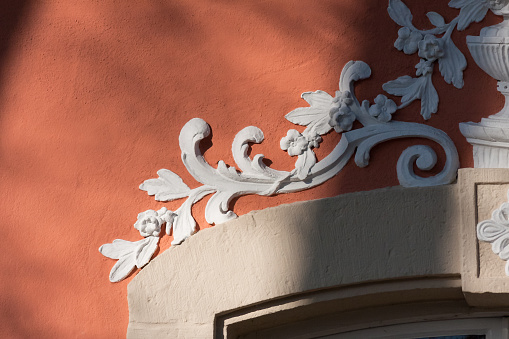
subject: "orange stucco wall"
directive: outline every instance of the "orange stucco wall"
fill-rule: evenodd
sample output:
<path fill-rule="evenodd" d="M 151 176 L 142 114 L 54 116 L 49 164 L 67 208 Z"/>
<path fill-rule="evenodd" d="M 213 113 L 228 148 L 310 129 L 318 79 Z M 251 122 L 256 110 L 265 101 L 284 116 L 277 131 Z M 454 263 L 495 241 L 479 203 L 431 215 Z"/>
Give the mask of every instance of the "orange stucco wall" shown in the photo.
<path fill-rule="evenodd" d="M 255 1 L 199 0 L 187 1 L 159 0 L 147 1 L 5 0 L 0 3 L 0 191 L 3 197 L 0 206 L 1 233 L 0 242 L 0 338 L 124 338 L 128 321 L 126 286 L 133 276 L 118 284 L 109 283 L 108 274 L 115 261 L 102 257 L 97 247 L 114 239 L 140 240 L 139 234 L 132 226 L 139 212 L 164 206 L 175 210 L 182 202 L 158 203 L 137 188 L 141 181 L 155 177 L 158 169 L 167 168 L 177 173 L 192 187 L 198 185 L 181 164 L 178 137 L 181 128 L 190 118 L 201 117 L 212 126 L 213 138 L 205 155 L 211 164 L 221 160 L 234 165 L 230 150 L 234 134 L 250 124 L 262 128 L 267 141 L 254 147 L 254 152 L 265 154 L 275 169 L 291 169 L 295 160 L 279 149 L 279 141 L 293 125 L 283 116 L 296 107 L 307 106 L 299 94 L 320 89 L 334 93 L 342 66 L 349 60 L 363 60 L 371 66 L 374 75 L 358 85 L 357 97 L 373 100 L 385 82 L 413 72 L 418 56 L 406 56 L 393 47 L 399 27 L 386 14 L 387 1 L 359 0 L 296 0 Z M 459 133 L 458 122 L 477 121 L 501 108 L 503 99 L 495 90 L 496 84 L 475 65 L 466 48 L 465 35 L 478 33 L 482 25 L 474 24 L 465 32 L 455 33 L 455 40 L 468 59 L 464 90 L 447 85 L 436 71 L 434 82 L 441 98 L 439 112 L 426 123 L 446 131 L 458 146 L 462 167 L 472 167 L 471 148 Z M 360 169 L 351 161 L 338 176 L 318 188 L 294 194 L 272 197 L 249 196 L 238 199 L 233 208 L 239 214 L 284 203 L 397 185 L 395 166 L 401 150 L 417 142 L 409 139 L 384 143 L 373 150 L 369 167 Z M 447 1 L 407 1 L 418 27 L 429 26 L 425 13 L 432 10 L 452 19 L 459 11 L 447 7 Z M 422 122 L 417 102 L 393 116 L 398 120 Z M 325 137 L 317 156 L 325 157 L 341 137 L 333 132 Z M 204 229 L 203 200 L 194 209 L 199 226 Z M 160 250 L 168 248 L 171 238 L 163 237 Z M 494 23 L 498 19 L 490 14 L 486 21 Z"/>

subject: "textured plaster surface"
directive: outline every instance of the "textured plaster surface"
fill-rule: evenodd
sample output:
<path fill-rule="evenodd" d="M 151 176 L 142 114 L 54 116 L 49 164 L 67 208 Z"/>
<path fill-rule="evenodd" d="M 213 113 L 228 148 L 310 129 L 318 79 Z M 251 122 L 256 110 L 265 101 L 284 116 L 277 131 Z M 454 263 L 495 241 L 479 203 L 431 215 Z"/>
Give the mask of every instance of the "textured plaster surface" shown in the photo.
<path fill-rule="evenodd" d="M 282 116 L 303 104 L 300 93 L 318 88 L 334 93 L 341 67 L 351 59 L 365 60 L 373 70 L 373 77 L 359 84 L 357 96 L 373 100 L 381 91 L 382 83 L 413 71 L 416 61 L 392 47 L 399 27 L 386 15 L 386 2 L 369 0 L 231 1 L 202 0 L 192 1 L 157 0 L 153 1 L 4 0 L 0 2 L 0 191 L 3 199 L 0 208 L 2 256 L 0 260 L 0 338 L 124 338 L 128 324 L 127 285 L 131 278 L 114 285 L 107 280 L 113 262 L 99 254 L 97 247 L 116 238 L 139 240 L 139 233 L 131 227 L 140 211 L 162 207 L 136 188 L 146 179 L 153 177 L 159 168 L 171 168 L 193 186 L 193 180 L 182 165 L 177 145 L 180 128 L 190 119 L 199 116 L 211 124 L 214 138 L 205 156 L 211 164 L 221 159 L 233 164 L 229 150 L 235 133 L 250 124 L 262 128 L 267 140 L 255 150 L 265 154 L 275 168 L 292 169 L 295 160 L 278 149 L 280 139 L 292 125 Z M 437 80 L 436 86 L 441 98 L 439 112 L 427 122 L 447 132 L 458 146 L 463 167 L 472 166 L 471 148 L 457 130 L 460 121 L 475 121 L 502 108 L 503 98 L 494 90 L 495 82 L 474 65 L 465 45 L 465 35 L 478 33 L 482 25 L 473 25 L 466 31 L 454 35 L 469 62 L 463 91 Z M 335 179 L 311 191 L 275 197 L 242 197 L 233 208 L 239 214 L 284 203 L 334 196 L 338 194 L 397 185 L 395 167 L 400 151 L 417 141 L 399 140 L 375 147 L 368 168 L 360 169 L 351 161 Z M 411 272 L 449 269 L 451 264 L 435 264 L 431 253 L 417 259 L 417 265 L 405 257 L 419 252 L 420 241 L 389 253 L 390 235 L 383 235 L 376 262 L 401 258 Z M 435 11 L 450 19 L 458 12 L 447 7 L 447 2 L 407 0 L 416 25 L 427 26 L 426 12 Z M 195 261 L 217 262 L 211 255 L 225 251 L 224 238 L 211 236 L 207 255 L 197 249 L 191 253 Z M 277 289 L 282 293 L 303 286 L 314 286 L 312 281 L 295 282 L 298 276 L 306 277 L 314 259 L 308 258 L 303 268 Z M 182 295 L 201 293 L 217 274 L 204 268 L 197 289 L 188 292 L 182 279 Z M 349 232 L 334 230 L 351 249 L 367 231 L 360 227 Z M 399 120 L 422 122 L 417 103 L 398 113 Z M 318 233 L 312 228 L 296 229 L 288 241 L 296 242 L 305 235 L 318 242 Z M 320 147 L 319 157 L 329 153 L 340 137 L 332 132 Z M 275 257 L 264 262 L 283 261 L 288 268 L 298 266 L 300 261 L 271 250 Z M 369 272 L 351 268 L 352 277 L 332 275 L 340 283 L 364 278 Z M 262 237 L 268 242 L 280 241 L 286 247 L 277 227 Z M 329 239 L 324 254 L 345 255 Z M 322 276 L 336 264 L 326 260 L 317 267 Z M 245 249 L 259 250 L 263 240 L 245 241 Z M 204 227 L 203 203 L 194 209 L 200 226 Z M 256 277 L 272 272 L 270 267 L 252 267 Z M 377 275 L 397 274 L 371 263 Z M 225 284 L 236 291 L 247 282 Z M 180 256 L 183 249 L 176 248 L 165 254 Z M 293 253 L 307 254 L 309 248 L 295 248 Z M 226 294 L 217 305 L 231 305 Z M 167 237 L 160 251 L 168 249 L 171 238 Z M 191 269 L 178 267 L 168 274 L 178 276 L 177 271 Z M 254 299 L 246 293 L 244 304 Z M 173 210 L 180 202 L 165 205 Z M 236 268 L 244 272 L 244 265 L 238 262 Z M 490 15 L 487 22 L 494 23 L 497 19 Z M 343 223 L 339 216 L 330 223 Z"/>

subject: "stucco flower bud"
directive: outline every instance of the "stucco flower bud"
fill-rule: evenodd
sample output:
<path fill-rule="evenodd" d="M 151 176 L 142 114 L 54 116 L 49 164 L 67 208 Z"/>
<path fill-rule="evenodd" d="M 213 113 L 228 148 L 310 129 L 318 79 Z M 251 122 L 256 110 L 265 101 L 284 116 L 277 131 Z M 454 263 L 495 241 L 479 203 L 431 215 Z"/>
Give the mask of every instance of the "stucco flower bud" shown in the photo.
<path fill-rule="evenodd" d="M 349 131 L 352 129 L 353 123 L 356 119 L 355 115 L 348 106 L 339 106 L 331 109 L 329 114 L 330 116 L 329 125 L 333 127 L 338 134 L 344 131 Z"/>
<path fill-rule="evenodd" d="M 296 156 L 303 154 L 308 148 L 308 141 L 301 133 L 294 129 L 292 129 L 287 132 L 287 136 L 283 137 L 280 142 L 281 149 L 287 151 L 290 156 Z"/>
<path fill-rule="evenodd" d="M 433 61 L 440 58 L 444 56 L 444 48 L 443 50 L 444 41 L 435 37 L 434 35 L 428 34 L 420 41 L 418 45 L 419 49 L 419 54 L 418 52 L 419 57 L 423 58 L 430 61 Z"/>
<path fill-rule="evenodd" d="M 421 59 L 419 63 L 415 66 L 416 70 L 416 75 L 419 76 L 428 74 L 432 73 L 433 69 L 433 65 L 431 61 L 426 61 L 428 60 Z"/>
<path fill-rule="evenodd" d="M 158 216 L 166 223 L 173 223 L 174 217 L 178 215 L 172 211 L 167 209 L 166 207 L 162 207 L 161 209 L 157 211 Z"/>
<path fill-rule="evenodd" d="M 369 108 L 369 112 L 371 116 L 375 117 L 378 121 L 383 122 L 387 122 L 392 119 L 392 115 L 397 109 L 397 105 L 393 100 L 389 99 L 384 95 L 380 94 L 375 99 L 375 104 Z"/>
<path fill-rule="evenodd" d="M 307 136 L 308 146 L 309 147 L 317 148 L 319 147 L 319 143 L 323 141 L 322 140 L 321 136 L 315 133 L 315 134 Z"/>
<path fill-rule="evenodd" d="M 336 91 L 335 96 L 333 99 L 332 103 L 335 104 L 340 104 L 346 106 L 353 104 L 353 100 L 351 95 L 349 91 Z"/>
<path fill-rule="evenodd" d="M 134 226 L 140 233 L 143 237 L 154 236 L 159 236 L 161 229 L 161 227 L 164 222 L 159 213 L 153 210 L 148 210 L 139 214 L 138 213 L 138 218 Z"/>
<path fill-rule="evenodd" d="M 405 54 L 413 54 L 418 50 L 418 46 L 419 42 L 423 39 L 423 35 L 417 31 L 412 31 L 407 27 L 401 27 L 398 32 L 398 37 L 394 44 L 395 48 L 399 50 L 403 50 Z"/>
<path fill-rule="evenodd" d="M 351 97 L 350 92 L 346 91 L 342 92 L 338 90 L 335 97 L 332 102 L 332 106 L 329 111 L 330 120 L 329 121 L 329 125 L 333 127 L 338 134 L 344 131 L 348 131 L 352 129 L 353 123 L 356 119 L 355 115 L 349 106 L 353 103 L 353 99 Z"/>

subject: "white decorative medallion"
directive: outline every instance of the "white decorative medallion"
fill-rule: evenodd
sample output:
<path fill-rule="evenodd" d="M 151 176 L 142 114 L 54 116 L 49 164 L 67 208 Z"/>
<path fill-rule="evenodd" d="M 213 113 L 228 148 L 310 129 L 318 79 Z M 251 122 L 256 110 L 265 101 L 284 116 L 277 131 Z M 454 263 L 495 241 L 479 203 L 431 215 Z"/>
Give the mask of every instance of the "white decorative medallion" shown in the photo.
<path fill-rule="evenodd" d="M 180 244 L 196 231 L 196 223 L 191 213 L 192 206 L 205 196 L 211 195 L 204 211 L 207 223 L 218 224 L 238 217 L 230 208 L 230 201 L 236 197 L 249 194 L 270 195 L 296 192 L 320 185 L 340 172 L 353 155 L 355 163 L 360 167 L 368 166 L 371 147 L 388 140 L 409 137 L 417 137 L 431 139 L 442 147 L 446 156 L 445 166 L 437 175 L 424 178 L 414 173 L 414 165 L 424 171 L 432 169 L 436 162 L 436 154 L 430 147 L 421 145 L 409 147 L 401 155 L 396 166 L 399 182 L 404 186 L 427 186 L 447 184 L 455 180 L 459 164 L 457 151 L 452 141 L 444 132 L 424 124 L 394 121 L 393 116 L 398 110 L 418 99 L 422 102 L 420 113 L 425 120 L 438 110 L 439 97 L 432 82 L 432 73 L 436 62 L 444 80 L 458 88 L 463 87 L 463 71 L 466 66 L 466 59 L 453 42 L 451 36 L 454 29 L 464 30 L 470 23 L 481 21 L 494 1 L 472 0 L 452 0 L 448 5 L 461 10 L 458 16 L 447 24 L 440 14 L 432 12 L 426 14 L 435 28 L 428 30 L 419 30 L 412 25 L 412 13 L 401 0 L 390 0 L 388 9 L 390 17 L 402 27 L 398 32 L 395 47 L 407 54 L 418 53 L 420 60 L 416 66 L 415 77 L 405 75 L 383 85 L 383 89 L 390 94 L 402 97 L 400 106 L 383 94 L 378 95 L 372 102 L 367 100 L 359 101 L 355 96 L 354 83 L 371 75 L 371 68 L 363 61 L 351 61 L 346 64 L 341 73 L 338 89 L 333 96 L 323 91 L 305 92 L 301 96 L 310 106 L 296 109 L 286 115 L 286 119 L 297 125 L 305 126 L 305 130 L 290 129 L 280 141 L 281 149 L 296 158 L 295 167 L 291 172 L 277 170 L 267 167 L 263 161 L 264 155 L 258 154 L 252 158 L 248 156 L 251 143 L 261 143 L 265 137 L 258 127 L 249 126 L 240 131 L 234 138 L 232 150 L 237 167 L 228 166 L 222 160 L 214 167 L 207 163 L 200 151 L 199 143 L 210 134 L 210 126 L 204 121 L 197 118 L 191 120 L 182 128 L 179 138 L 182 160 L 190 174 L 203 185 L 195 188 L 188 187 L 178 175 L 167 169 L 157 171 L 158 178 L 147 180 L 139 187 L 160 202 L 187 198 L 175 212 L 164 208 L 158 211 L 150 210 L 140 213 L 134 226 L 144 238 L 136 243 L 118 239 L 99 248 L 102 254 L 118 261 L 111 270 L 110 281 L 115 282 L 122 280 L 136 268 L 140 268 L 148 263 L 157 248 L 162 227 L 166 226 L 166 234 L 172 233 L 174 238 L 172 245 Z M 317 161 L 314 150 L 320 146 L 323 136 L 333 130 L 343 136 L 332 152 L 321 161 Z M 355 120 L 363 127 L 353 129 Z"/>
<path fill-rule="evenodd" d="M 499 255 L 502 260 L 506 261 L 505 270 L 506 275 L 509 276 L 509 206 L 509 202 L 505 202 L 497 209 L 492 214 L 492 219 L 480 222 L 477 226 L 477 236 L 480 241 L 488 242 L 492 244 L 492 249 L 494 253 Z M 509 199 L 509 191 L 508 193 L 508 201 Z"/>

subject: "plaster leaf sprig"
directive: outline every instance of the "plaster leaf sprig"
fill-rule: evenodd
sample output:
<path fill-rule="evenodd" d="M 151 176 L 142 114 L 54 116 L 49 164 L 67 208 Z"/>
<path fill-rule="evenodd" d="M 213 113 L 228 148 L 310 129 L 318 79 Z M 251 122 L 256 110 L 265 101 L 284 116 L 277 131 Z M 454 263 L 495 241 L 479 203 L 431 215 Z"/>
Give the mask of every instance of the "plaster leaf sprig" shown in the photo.
<path fill-rule="evenodd" d="M 414 78 L 409 76 L 403 76 L 398 78 L 383 85 L 383 89 L 390 94 L 397 96 L 401 96 L 402 105 L 398 108 L 403 108 L 419 98 L 421 101 L 421 114 L 426 121 L 430 118 L 432 113 L 436 113 L 438 109 L 438 105 L 439 99 L 438 94 L 433 85 L 431 80 L 432 64 L 425 61 L 417 65 L 417 74 L 422 74 L 422 76 L 418 78 Z"/>
<path fill-rule="evenodd" d="M 103 245 L 99 248 L 100 253 L 109 258 L 119 260 L 113 267 L 110 273 L 110 282 L 116 282 L 121 281 L 133 271 L 135 267 L 141 268 L 149 262 L 158 247 L 159 237 L 157 236 L 150 236 L 146 238 L 135 242 L 118 239 L 114 240 L 112 243 Z"/>
<path fill-rule="evenodd" d="M 360 101 L 355 97 L 354 82 L 370 77 L 371 70 L 367 64 L 361 61 L 351 61 L 346 64 L 341 73 L 338 89 L 333 97 L 324 91 L 306 92 L 301 96 L 310 106 L 296 109 L 286 115 L 287 119 L 297 125 L 306 126 L 303 132 L 291 128 L 280 141 L 281 149 L 297 159 L 293 171 L 281 171 L 270 168 L 263 162 L 264 154 L 249 156 L 250 144 L 263 142 L 263 132 L 258 127 L 250 126 L 243 129 L 235 136 L 232 146 L 233 157 L 237 167 L 229 166 L 223 161 L 219 161 L 216 167 L 211 166 L 200 151 L 199 143 L 210 134 L 210 127 L 203 119 L 194 118 L 183 126 L 179 138 L 182 160 L 188 172 L 203 185 L 190 189 L 178 175 L 167 169 L 158 170 L 158 178 L 147 180 L 139 187 L 160 202 L 186 198 L 181 206 L 173 212 L 164 207 L 157 211 L 150 210 L 140 213 L 134 227 L 144 239 L 137 242 L 131 242 L 117 239 L 99 249 L 102 254 L 118 261 L 111 270 L 110 281 L 115 282 L 124 279 L 136 267 L 141 268 L 149 262 L 157 248 L 163 225 L 166 225 L 166 235 L 173 234 L 172 245 L 178 245 L 196 232 L 196 222 L 192 214 L 192 206 L 207 195 L 211 196 L 205 207 L 205 219 L 210 225 L 222 223 L 238 217 L 231 209 L 230 203 L 233 198 L 244 195 L 255 194 L 263 196 L 296 192 L 314 187 L 325 182 L 341 171 L 355 152 L 355 163 L 360 167 L 368 166 L 370 150 L 376 145 L 391 139 L 409 137 L 424 137 L 436 142 L 444 149 L 446 156 L 445 168 L 433 177 L 422 178 L 414 173 L 414 165 L 423 170 L 429 170 L 435 165 L 436 155 L 430 147 L 412 146 L 403 152 L 398 161 L 396 170 L 400 183 L 405 186 L 429 186 L 449 183 L 455 179 L 459 163 L 456 149 L 448 136 L 443 132 L 432 127 L 419 124 L 393 121 L 393 115 L 398 109 L 396 103 L 382 94 L 376 97 L 373 104 L 368 100 Z M 318 162 L 313 150 L 319 147 L 324 135 L 333 129 L 343 137 L 333 151 L 323 159 Z M 355 120 L 363 127 L 354 129 Z M 415 86 L 426 86 L 419 83 Z"/>
<path fill-rule="evenodd" d="M 400 108 L 405 107 L 417 99 L 421 99 L 421 114 L 425 120 L 430 119 L 431 115 L 437 112 L 438 108 L 439 98 L 431 79 L 435 62 L 439 63 L 439 70 L 445 82 L 454 86 L 459 89 L 464 86 L 463 73 L 467 65 L 466 58 L 454 43 L 451 37 L 454 29 L 465 30 L 471 23 L 481 21 L 485 16 L 489 8 L 498 7 L 503 0 L 453 0 L 448 3 L 450 7 L 460 9 L 460 14 L 448 23 L 441 15 L 435 12 L 428 12 L 427 16 L 434 28 L 427 30 L 421 30 L 415 27 L 412 22 L 413 17 L 409 8 L 400 0 L 389 0 L 388 12 L 393 21 L 402 26 L 398 32 L 398 37 L 394 44 L 395 48 L 409 55 L 419 52 L 420 61 L 416 66 L 416 77 L 405 75 L 383 85 L 383 89 L 390 94 L 402 97 Z"/>
<path fill-rule="evenodd" d="M 155 195 L 155 200 L 160 201 L 170 201 L 186 197 L 190 194 L 190 188 L 184 183 L 180 177 L 171 171 L 166 169 L 161 169 L 156 173 L 160 176 L 155 179 L 149 179 L 140 185 L 140 189 L 146 191 L 150 195 Z"/>

